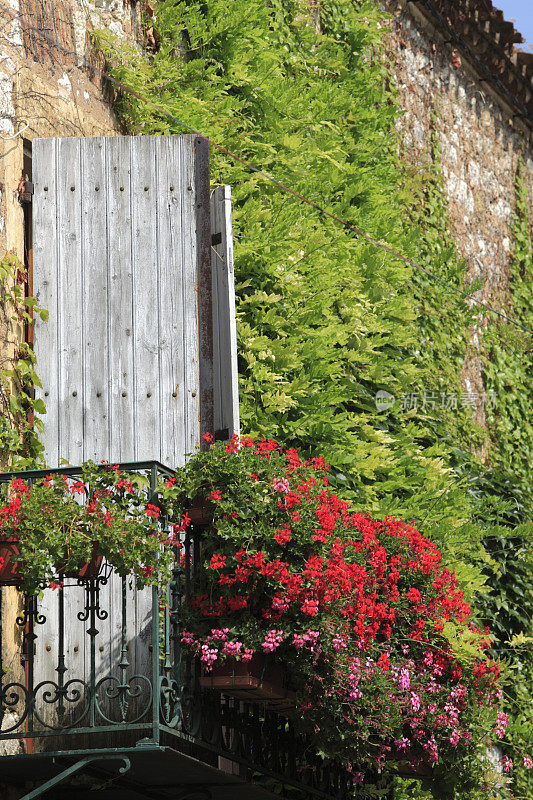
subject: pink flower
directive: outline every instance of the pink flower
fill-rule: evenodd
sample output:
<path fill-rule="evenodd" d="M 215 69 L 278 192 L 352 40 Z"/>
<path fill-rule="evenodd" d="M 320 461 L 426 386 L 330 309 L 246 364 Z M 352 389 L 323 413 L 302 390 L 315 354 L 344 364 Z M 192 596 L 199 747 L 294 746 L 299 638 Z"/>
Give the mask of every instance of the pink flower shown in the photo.
<path fill-rule="evenodd" d="M 282 613 L 288 610 L 290 606 L 290 602 L 287 597 L 279 596 L 275 596 L 272 601 L 272 610 L 277 612 Z"/>
<path fill-rule="evenodd" d="M 401 690 L 406 690 L 410 688 L 410 673 L 406 668 L 402 668 L 399 676 L 398 683 Z"/>
<path fill-rule="evenodd" d="M 501 711 L 497 711 L 497 717 L 496 726 L 494 731 L 496 736 L 500 738 L 504 735 L 508 722 L 508 715 Z"/>
<path fill-rule="evenodd" d="M 224 641 L 228 641 L 229 628 L 225 628 L 223 629 L 211 629 L 211 634 L 207 638 L 207 642 L 212 640 L 217 639 Z"/>
<path fill-rule="evenodd" d="M 403 750 L 404 750 L 410 747 L 411 743 L 410 739 L 407 738 L 407 737 L 403 737 L 399 740 L 395 740 L 395 744 L 398 749 Z"/>
<path fill-rule="evenodd" d="M 242 646 L 242 642 L 237 642 L 227 641 L 224 646 L 223 651 L 224 654 L 233 657 L 239 656 Z"/>
<path fill-rule="evenodd" d="M 290 488 L 288 479 L 286 478 L 281 479 L 275 478 L 272 484 L 272 488 L 276 491 L 282 493 L 288 493 Z"/>
<path fill-rule="evenodd" d="M 205 665 L 206 671 L 211 671 L 213 663 L 217 660 L 218 656 L 218 650 L 215 648 L 211 648 L 206 644 L 202 644 L 200 654 L 200 659 Z"/>
<path fill-rule="evenodd" d="M 314 648 L 318 640 L 319 636 L 319 632 L 309 629 L 306 633 L 302 635 L 298 634 L 294 634 L 293 639 L 293 644 L 297 649 L 301 649 L 307 645 L 312 652 L 314 652 Z"/>
<path fill-rule="evenodd" d="M 337 652 L 339 652 L 347 647 L 347 644 L 344 637 L 338 634 L 333 635 L 332 643 L 333 649 Z"/>
<path fill-rule="evenodd" d="M 418 694 L 414 692 L 411 692 L 411 703 L 414 711 L 417 712 L 420 708 L 420 698 Z"/>
<path fill-rule="evenodd" d="M 530 757 L 526 756 L 525 756 L 523 760 L 523 766 L 528 770 L 533 768 L 533 761 Z"/>
<path fill-rule="evenodd" d="M 438 760 L 438 750 L 436 742 L 433 735 L 427 742 L 427 743 L 423 745 L 428 752 L 432 761 L 437 762 Z"/>
<path fill-rule="evenodd" d="M 457 729 L 454 729 L 451 734 L 449 738 L 450 744 L 454 747 L 459 743 L 460 739 L 460 735 Z"/>
<path fill-rule="evenodd" d="M 360 682 L 361 678 L 361 673 L 359 669 L 360 664 L 359 659 L 355 658 L 352 663 L 351 670 L 348 679 L 351 686 L 351 690 L 349 694 L 350 698 L 355 700 L 362 697 L 362 693 L 358 686 Z"/>
<path fill-rule="evenodd" d="M 267 633 L 265 639 L 261 645 L 264 653 L 272 652 L 277 649 L 283 640 L 285 636 L 284 632 L 281 630 L 277 630 L 273 629 Z"/>
<path fill-rule="evenodd" d="M 243 652 L 241 657 L 242 661 L 248 661 L 252 658 L 254 653 L 253 649 L 247 648 L 245 648 L 244 652 Z"/>
<path fill-rule="evenodd" d="M 507 772 L 513 769 L 513 764 L 512 759 L 507 756 L 502 756 L 501 760 L 500 758 L 500 762 L 502 765 L 504 773 L 505 772 Z"/>

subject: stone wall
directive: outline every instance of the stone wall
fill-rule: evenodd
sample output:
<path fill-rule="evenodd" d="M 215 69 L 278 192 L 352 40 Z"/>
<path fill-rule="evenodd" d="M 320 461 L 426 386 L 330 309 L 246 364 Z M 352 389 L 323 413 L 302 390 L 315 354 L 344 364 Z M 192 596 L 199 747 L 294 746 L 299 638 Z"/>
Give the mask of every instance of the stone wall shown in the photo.
<path fill-rule="evenodd" d="M 12 10 L 51 38 L 45 40 L 33 30 L 12 19 L 4 12 L 0 12 L 0 86 L 2 90 L 0 112 L 0 133 L 10 135 L 23 124 L 29 123 L 25 137 L 58 135 L 82 136 L 99 135 L 115 131 L 117 127 L 113 114 L 105 97 L 105 88 L 100 77 L 88 67 L 84 67 L 79 57 L 98 66 L 102 66 L 91 45 L 91 32 L 96 29 L 106 29 L 136 44 L 140 39 L 140 5 L 134 0 L 11 0 Z M 57 41 L 63 50 L 53 44 L 51 40 Z"/>
<path fill-rule="evenodd" d="M 494 93 L 464 56 L 450 45 L 413 3 L 386 0 L 384 4 L 394 18 L 391 24 L 391 48 L 400 100 L 405 112 L 399 124 L 408 156 L 417 165 L 423 165 L 429 158 L 431 127 L 433 123 L 442 151 L 442 167 L 450 220 L 460 253 L 467 259 L 467 277 L 483 279 L 483 286 L 477 297 L 499 308 L 508 302 L 512 238 L 510 226 L 514 202 L 514 181 L 521 159 L 526 161 L 525 177 L 533 204 L 533 157 L 531 131 L 514 113 L 505 100 Z M 485 422 L 482 367 L 478 352 L 479 334 L 473 331 L 472 352 L 463 370 L 465 390 L 476 396 L 476 418 L 481 424 Z M 482 327 L 488 321 L 483 314 Z"/>

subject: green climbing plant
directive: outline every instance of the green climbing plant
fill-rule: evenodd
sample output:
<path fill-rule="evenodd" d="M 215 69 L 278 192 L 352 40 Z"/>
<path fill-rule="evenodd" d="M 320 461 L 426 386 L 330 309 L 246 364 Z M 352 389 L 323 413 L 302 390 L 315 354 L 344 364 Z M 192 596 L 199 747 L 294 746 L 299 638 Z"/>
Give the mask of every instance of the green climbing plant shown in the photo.
<path fill-rule="evenodd" d="M 36 369 L 35 356 L 31 347 L 21 339 L 20 333 L 24 325 L 31 327 L 35 313 L 44 321 L 48 318 L 48 312 L 38 307 L 37 300 L 25 294 L 26 273 L 18 258 L 12 253 L 8 253 L 0 261 L 0 325 L 6 337 L 0 360 L 0 462 L 3 468 L 24 469 L 36 465 L 41 459 L 43 448 L 37 435 L 43 430 L 43 422 L 33 413 L 44 414 L 46 410 L 43 400 L 34 396 L 34 387 L 41 385 Z"/>

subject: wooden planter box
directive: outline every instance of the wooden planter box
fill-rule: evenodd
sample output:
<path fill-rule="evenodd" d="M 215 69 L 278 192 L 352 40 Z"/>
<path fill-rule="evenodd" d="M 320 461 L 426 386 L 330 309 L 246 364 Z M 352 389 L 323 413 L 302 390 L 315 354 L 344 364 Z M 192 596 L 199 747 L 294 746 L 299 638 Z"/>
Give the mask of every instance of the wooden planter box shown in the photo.
<path fill-rule="evenodd" d="M 246 662 L 229 659 L 223 664 L 213 668 L 212 672 L 204 675 L 200 678 L 200 686 L 243 701 L 260 703 L 272 710 L 287 714 L 295 705 L 295 693 L 286 687 L 286 677 L 282 669 L 262 655 L 258 654 L 253 656 L 251 660 Z"/>

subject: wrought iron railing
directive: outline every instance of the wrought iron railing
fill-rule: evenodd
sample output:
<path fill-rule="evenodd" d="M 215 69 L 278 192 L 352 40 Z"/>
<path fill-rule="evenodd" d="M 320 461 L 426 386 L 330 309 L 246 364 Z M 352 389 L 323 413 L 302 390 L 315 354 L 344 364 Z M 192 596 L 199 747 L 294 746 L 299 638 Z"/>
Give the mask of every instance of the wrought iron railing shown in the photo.
<path fill-rule="evenodd" d="M 201 527 L 193 523 L 182 537 L 181 559 L 177 549 L 172 579 L 167 586 L 137 590 L 132 578 L 120 578 L 106 564 L 96 579 L 62 579 L 63 589 L 45 591 L 41 597 L 18 595 L 20 607 L 16 617 L 17 637 L 4 625 L 0 635 L 0 700 L 2 711 L 0 741 L 19 740 L 26 753 L 62 753 L 82 749 L 86 753 L 120 747 L 173 747 L 217 768 L 221 758 L 229 760 L 245 780 L 264 779 L 301 788 L 305 795 L 316 797 L 353 797 L 353 784 L 345 772 L 326 766 L 306 740 L 296 734 L 290 719 L 256 705 L 227 697 L 199 688 L 199 664 L 181 651 L 180 612 L 195 584 L 195 565 L 199 564 Z M 144 473 L 149 478 L 149 502 L 158 502 L 155 493 L 159 477 L 173 474 L 156 461 L 119 465 L 122 472 Z M 70 467 L 56 470 L 19 472 L 15 475 L 30 483 L 51 472 L 79 478 L 80 469 Z M 14 474 L 1 473 L 0 489 Z M 5 598 L 0 607 L 4 614 L 9 607 Z"/>

